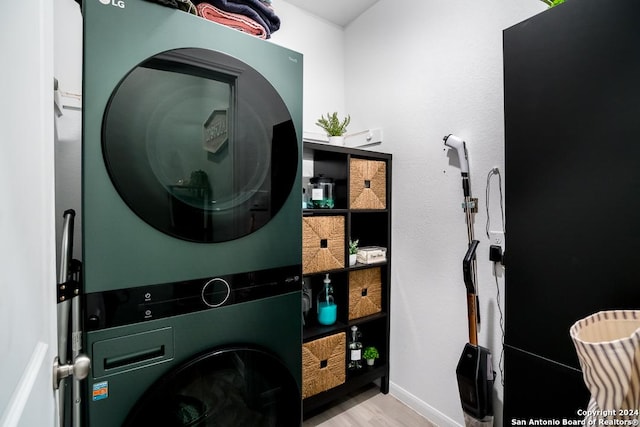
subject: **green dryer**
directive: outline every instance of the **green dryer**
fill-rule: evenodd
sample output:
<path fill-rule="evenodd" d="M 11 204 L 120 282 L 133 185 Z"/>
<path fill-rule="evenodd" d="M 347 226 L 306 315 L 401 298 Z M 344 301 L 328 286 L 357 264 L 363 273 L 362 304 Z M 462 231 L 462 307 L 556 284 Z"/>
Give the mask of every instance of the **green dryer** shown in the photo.
<path fill-rule="evenodd" d="M 302 55 L 274 44 L 181 11 L 142 0 L 105 1 L 87 0 L 83 4 L 84 30 L 82 195 L 83 233 L 84 291 L 88 293 L 301 264 L 301 215 Z"/>
<path fill-rule="evenodd" d="M 82 214 L 84 351 L 92 358 L 83 405 L 87 424 L 93 427 L 124 425 L 161 425 L 272 426 L 299 426 L 301 417 L 301 252 L 302 54 L 186 13 L 144 0 L 87 0 L 83 1 L 84 37 L 82 180 Z"/>

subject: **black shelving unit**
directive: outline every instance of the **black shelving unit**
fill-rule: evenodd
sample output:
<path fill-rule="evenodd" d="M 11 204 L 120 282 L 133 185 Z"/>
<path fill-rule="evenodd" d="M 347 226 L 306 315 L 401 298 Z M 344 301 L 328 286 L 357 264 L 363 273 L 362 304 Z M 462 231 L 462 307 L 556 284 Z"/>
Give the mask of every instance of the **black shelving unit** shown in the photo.
<path fill-rule="evenodd" d="M 346 375 L 344 383 L 305 398 L 303 402 L 304 416 L 306 418 L 320 411 L 331 402 L 372 382 L 379 381 L 381 392 L 386 394 L 389 390 L 390 289 L 391 255 L 391 197 L 392 155 L 390 154 L 318 143 L 304 143 L 304 160 L 313 162 L 313 176 L 322 175 L 333 178 L 335 184 L 334 193 L 335 209 L 303 209 L 303 217 L 340 215 L 345 217 L 345 264 L 344 268 L 326 270 L 305 274 L 304 279 L 312 290 L 313 307 L 308 315 L 303 332 L 303 342 L 307 343 L 328 336 L 344 332 L 346 336 L 346 349 L 344 365 Z M 352 159 L 358 159 L 385 163 L 385 182 L 386 202 L 384 208 L 354 208 L 350 202 L 350 183 L 353 178 L 350 173 L 350 166 Z M 354 319 L 349 319 L 349 273 L 364 270 L 379 267 L 381 279 L 381 311 Z M 351 335 L 350 330 L 352 325 L 357 325 L 362 334 L 361 341 L 364 347 L 372 345 L 376 347 L 380 354 L 373 367 L 366 366 L 355 372 L 346 369 L 349 356 L 348 344 Z M 324 276 L 329 273 L 334 290 L 334 296 L 338 307 L 337 322 L 330 326 L 319 325 L 316 320 L 315 298 L 322 288 Z M 373 264 L 357 264 L 349 267 L 348 256 L 349 238 L 359 239 L 359 246 L 380 246 L 386 248 L 386 262 Z"/>

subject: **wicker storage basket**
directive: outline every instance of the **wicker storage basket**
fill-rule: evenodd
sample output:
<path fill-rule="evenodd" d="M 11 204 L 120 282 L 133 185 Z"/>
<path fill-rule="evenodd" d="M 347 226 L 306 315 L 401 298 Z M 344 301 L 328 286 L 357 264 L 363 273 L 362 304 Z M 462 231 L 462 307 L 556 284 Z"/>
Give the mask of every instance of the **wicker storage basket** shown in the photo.
<path fill-rule="evenodd" d="M 319 216 L 303 217 L 303 273 L 308 274 L 335 269 L 344 268 L 345 264 L 345 216 Z"/>
<path fill-rule="evenodd" d="M 351 209 L 386 209 L 386 162 L 352 158 L 350 161 L 350 176 L 349 180 L 350 204 Z"/>
<path fill-rule="evenodd" d="M 352 271 L 349 274 L 349 319 L 351 320 L 381 312 L 382 306 L 382 294 L 381 269 L 378 267 Z"/>
<path fill-rule="evenodd" d="M 325 337 L 303 344 L 302 351 L 303 374 L 302 375 L 302 398 L 309 397 L 337 386 L 344 383 L 346 378 L 345 366 L 346 360 L 346 334 L 343 332 L 337 334 Z"/>

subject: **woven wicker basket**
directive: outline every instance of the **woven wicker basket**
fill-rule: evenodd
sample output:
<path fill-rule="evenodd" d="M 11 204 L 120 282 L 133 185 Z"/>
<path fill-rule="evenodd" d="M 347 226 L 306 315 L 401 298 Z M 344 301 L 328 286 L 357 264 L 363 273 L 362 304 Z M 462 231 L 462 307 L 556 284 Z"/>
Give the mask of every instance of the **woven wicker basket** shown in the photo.
<path fill-rule="evenodd" d="M 386 162 L 352 158 L 350 161 L 350 177 L 349 181 L 350 201 L 350 209 L 386 209 Z"/>
<path fill-rule="evenodd" d="M 344 268 L 345 264 L 345 216 L 321 216 L 303 217 L 303 273 L 308 274 L 335 269 Z"/>
<path fill-rule="evenodd" d="M 381 270 L 379 267 L 352 271 L 349 274 L 349 319 L 351 320 L 377 313 L 382 311 L 382 297 Z"/>
<path fill-rule="evenodd" d="M 344 383 L 346 378 L 345 366 L 346 360 L 346 334 L 343 332 L 338 334 L 325 337 L 303 344 L 302 351 L 303 374 L 302 375 L 302 398 L 309 397 L 337 386 Z"/>

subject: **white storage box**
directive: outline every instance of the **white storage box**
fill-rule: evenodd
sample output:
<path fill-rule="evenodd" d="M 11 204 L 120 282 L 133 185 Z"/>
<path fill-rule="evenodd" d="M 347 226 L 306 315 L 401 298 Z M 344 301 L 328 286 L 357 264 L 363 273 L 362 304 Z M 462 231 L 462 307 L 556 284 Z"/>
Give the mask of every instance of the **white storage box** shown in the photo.
<path fill-rule="evenodd" d="M 359 248 L 357 255 L 357 262 L 364 264 L 372 264 L 386 261 L 386 255 L 387 249 L 383 247 L 375 246 L 368 246 Z"/>

